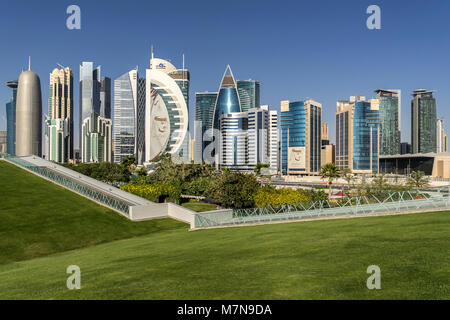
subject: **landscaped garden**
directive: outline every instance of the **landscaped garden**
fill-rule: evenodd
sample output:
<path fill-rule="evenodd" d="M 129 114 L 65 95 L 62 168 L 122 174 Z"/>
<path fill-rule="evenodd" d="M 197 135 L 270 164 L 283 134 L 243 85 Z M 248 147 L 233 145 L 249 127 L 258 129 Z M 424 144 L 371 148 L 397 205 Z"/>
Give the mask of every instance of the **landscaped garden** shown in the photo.
<path fill-rule="evenodd" d="M 163 219 L 141 222 L 131 222 L 122 216 L 8 163 L 0 161 L 0 189 L 2 193 L 0 212 L 0 299 L 335 299 L 447 299 L 450 294 L 450 261 L 447 257 L 450 247 L 450 212 L 319 221 L 204 230 L 188 232 L 188 225 L 168 219 Z M 381 268 L 381 290 L 370 290 L 366 287 L 367 267 L 375 264 Z M 68 290 L 66 268 L 75 264 L 81 268 L 81 290 Z"/>

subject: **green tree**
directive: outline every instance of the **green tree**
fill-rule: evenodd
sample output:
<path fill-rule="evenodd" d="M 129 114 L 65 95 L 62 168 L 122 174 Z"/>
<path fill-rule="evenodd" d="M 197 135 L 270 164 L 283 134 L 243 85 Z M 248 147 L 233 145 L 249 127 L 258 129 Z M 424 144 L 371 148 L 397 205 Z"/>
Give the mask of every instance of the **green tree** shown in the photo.
<path fill-rule="evenodd" d="M 147 168 L 143 166 L 141 167 L 134 172 L 136 173 L 138 177 L 146 177 L 148 173 L 147 169 L 145 169 Z"/>
<path fill-rule="evenodd" d="M 328 187 L 329 189 L 328 198 L 331 199 L 332 187 L 333 180 L 338 178 L 341 177 L 341 172 L 334 163 L 329 163 L 322 166 L 320 173 L 321 178 L 324 179 L 328 179 Z"/>
<path fill-rule="evenodd" d="M 134 156 L 128 156 L 121 160 L 121 165 L 129 169 L 135 164 L 136 160 Z"/>
<path fill-rule="evenodd" d="M 223 206 L 227 208 L 248 208 L 254 206 L 254 196 L 259 188 L 259 184 L 255 176 L 251 174 L 245 174 L 232 172 L 228 170 L 224 170 L 217 179 L 215 179 L 211 185 L 211 196 Z"/>
<path fill-rule="evenodd" d="M 350 169 L 348 168 L 346 168 L 341 171 L 342 178 L 347 182 L 348 189 L 348 193 L 350 193 L 351 185 L 354 179 L 354 177 Z"/>
<path fill-rule="evenodd" d="M 429 182 L 429 178 L 424 175 L 426 174 L 422 171 L 414 171 L 413 170 L 407 179 L 407 184 L 416 188 L 416 191 L 418 191 L 418 189 L 428 184 Z"/>
<path fill-rule="evenodd" d="M 261 172 L 265 171 L 261 169 L 265 168 L 269 168 L 270 166 L 269 164 L 265 163 L 260 163 L 258 162 L 254 169 L 254 171 L 256 174 L 256 175 L 260 177 L 260 181 L 262 186 L 263 184 L 263 180 L 265 175 Z"/>

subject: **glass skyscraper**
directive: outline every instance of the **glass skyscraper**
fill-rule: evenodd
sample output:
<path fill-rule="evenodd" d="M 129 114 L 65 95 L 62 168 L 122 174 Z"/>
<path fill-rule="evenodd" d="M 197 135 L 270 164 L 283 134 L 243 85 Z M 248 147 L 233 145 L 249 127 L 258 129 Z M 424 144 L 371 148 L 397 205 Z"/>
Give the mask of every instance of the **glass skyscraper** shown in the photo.
<path fill-rule="evenodd" d="M 295 102 L 281 101 L 281 112 L 280 116 L 281 132 L 281 168 L 282 174 L 304 174 L 317 173 L 320 171 L 321 159 L 321 137 L 322 105 L 313 100 Z"/>
<path fill-rule="evenodd" d="M 124 74 L 115 80 L 114 81 L 114 119 L 113 136 L 114 142 L 114 162 L 119 163 L 128 156 L 136 156 L 136 131 L 137 107 L 138 75 L 137 70 L 133 70 Z"/>
<path fill-rule="evenodd" d="M 436 135 L 436 124 L 437 120 L 436 105 L 436 101 L 433 95 L 433 91 L 421 89 L 413 91 L 413 98 L 411 102 L 411 138 L 412 154 L 423 153 L 437 152 Z"/>
<path fill-rule="evenodd" d="M 223 115 L 229 113 L 242 111 L 239 97 L 237 89 L 237 85 L 231 70 L 230 66 L 228 65 L 222 78 L 220 85 L 217 99 L 214 112 L 213 127 L 215 129 L 219 129 L 219 118 Z"/>
<path fill-rule="evenodd" d="M 197 163 L 201 163 L 204 161 L 203 156 L 203 151 L 209 143 L 211 143 L 210 137 L 212 133 L 210 129 L 212 129 L 213 118 L 214 114 L 215 106 L 218 94 L 217 92 L 198 92 L 195 96 L 195 115 L 194 128 L 195 132 L 194 161 Z M 204 136 L 206 132 L 208 136 Z"/>
<path fill-rule="evenodd" d="M 107 77 L 104 77 L 100 82 L 100 111 L 99 115 L 104 118 L 110 119 L 111 117 L 111 79 Z"/>
<path fill-rule="evenodd" d="M 137 157 L 136 157 L 138 164 L 143 164 L 145 157 L 145 116 L 146 94 L 146 82 L 145 78 L 138 78 L 137 102 L 138 108 L 137 108 L 136 131 Z"/>
<path fill-rule="evenodd" d="M 379 143 L 378 139 L 379 129 L 379 111 L 376 105 L 378 103 L 374 100 L 371 102 L 361 101 L 355 102 L 354 106 L 353 129 L 353 171 L 370 171 L 376 173 L 378 172 L 378 147 Z"/>
<path fill-rule="evenodd" d="M 378 172 L 379 144 L 379 99 L 372 99 L 366 102 L 364 96 L 351 96 L 349 101 L 337 101 L 335 129 L 336 127 L 336 164 L 339 169 L 349 169 L 355 173 L 369 174 Z"/>
<path fill-rule="evenodd" d="M 12 97 L 11 101 L 6 104 L 7 131 L 6 140 L 7 149 L 6 152 L 11 155 L 15 155 L 16 129 L 16 106 L 17 94 L 18 80 L 16 80 L 7 82 L 7 86 L 12 89 Z"/>
<path fill-rule="evenodd" d="M 82 62 L 80 69 L 80 128 L 81 162 L 111 161 L 111 155 L 107 155 L 103 152 L 111 152 L 111 137 L 109 125 L 112 122 L 110 118 L 107 118 L 101 115 L 103 113 L 110 116 L 110 80 L 107 78 L 101 79 L 101 67 L 93 68 L 93 62 Z"/>
<path fill-rule="evenodd" d="M 380 139 L 380 155 L 394 155 L 399 153 L 401 120 L 401 90 L 387 90 L 379 89 L 375 91 L 379 102 Z"/>
<path fill-rule="evenodd" d="M 251 109 L 260 107 L 260 82 L 252 80 L 237 80 L 237 88 L 242 112 L 245 112 Z"/>

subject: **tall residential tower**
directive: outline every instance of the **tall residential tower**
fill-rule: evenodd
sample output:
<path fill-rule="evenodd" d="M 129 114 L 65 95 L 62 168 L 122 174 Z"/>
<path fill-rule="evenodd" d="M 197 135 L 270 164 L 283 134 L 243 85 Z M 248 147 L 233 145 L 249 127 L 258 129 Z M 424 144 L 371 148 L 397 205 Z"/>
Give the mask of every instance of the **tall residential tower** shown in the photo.
<path fill-rule="evenodd" d="M 94 162 L 111 161 L 111 156 L 112 135 L 111 130 L 113 121 L 105 116 L 110 116 L 110 82 L 109 78 L 101 79 L 101 67 L 93 68 L 93 62 L 82 62 L 80 69 L 80 136 L 81 162 Z"/>
<path fill-rule="evenodd" d="M 389 90 L 379 89 L 375 91 L 379 102 L 380 139 L 380 155 L 392 155 L 399 154 L 401 138 L 400 134 L 401 126 L 401 90 Z"/>
<path fill-rule="evenodd" d="M 412 154 L 423 153 L 437 152 L 436 135 L 436 124 L 437 120 L 436 105 L 436 101 L 433 95 L 433 91 L 422 89 L 413 91 L 413 98 L 411 102 L 411 136 Z"/>
<path fill-rule="evenodd" d="M 48 114 L 45 121 L 46 156 L 48 160 L 58 162 L 65 163 L 74 158 L 73 150 L 74 146 L 73 113 L 74 106 L 73 103 L 73 74 L 71 69 L 67 67 L 62 69 L 54 69 L 50 76 L 48 107 Z"/>

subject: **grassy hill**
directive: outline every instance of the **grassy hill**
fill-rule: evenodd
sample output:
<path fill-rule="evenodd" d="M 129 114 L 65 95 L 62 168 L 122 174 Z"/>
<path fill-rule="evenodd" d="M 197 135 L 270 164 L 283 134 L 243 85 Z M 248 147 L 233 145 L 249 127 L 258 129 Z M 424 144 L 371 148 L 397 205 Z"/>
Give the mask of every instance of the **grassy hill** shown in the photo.
<path fill-rule="evenodd" d="M 0 175 L 0 191 L 6 190 L 8 196 L 16 192 L 17 185 L 22 186 L 21 197 L 13 195 L 6 209 L 0 209 L 0 251 L 3 262 L 0 266 L 0 299 L 419 299 L 448 299 L 450 295 L 450 236 L 450 213 L 446 212 L 305 222 L 204 230 L 188 232 L 186 225 L 168 220 L 159 220 L 142 223 L 132 223 L 112 212 L 28 174 L 0 162 L 0 174 L 17 174 L 19 178 L 5 182 Z M 367 269 L 371 264 L 381 267 L 381 290 L 366 289 Z M 81 269 L 81 290 L 68 290 L 66 268 L 70 265 L 78 265 Z M 23 261 L 12 261 L 35 256 L 33 247 L 40 248 L 39 255 L 59 251 L 63 252 Z M 5 253 L 9 241 L 17 248 Z M 53 214 L 46 213 L 49 207 L 53 208 Z M 40 215 L 44 215 L 46 223 L 41 222 Z M 16 214 L 30 219 L 19 219 Z M 64 240 L 66 233 L 71 241 Z M 63 192 L 65 197 L 56 196 Z M 61 209 L 65 205 L 71 209 Z"/>
<path fill-rule="evenodd" d="M 0 161 L 0 264 L 15 261 L 28 259 L 63 251 L 89 246 L 110 241 L 163 231 L 167 231 L 180 228 L 185 230 L 189 227 L 182 223 L 167 219 L 142 222 L 132 222 L 119 214 L 78 195 L 4 161 Z"/>

